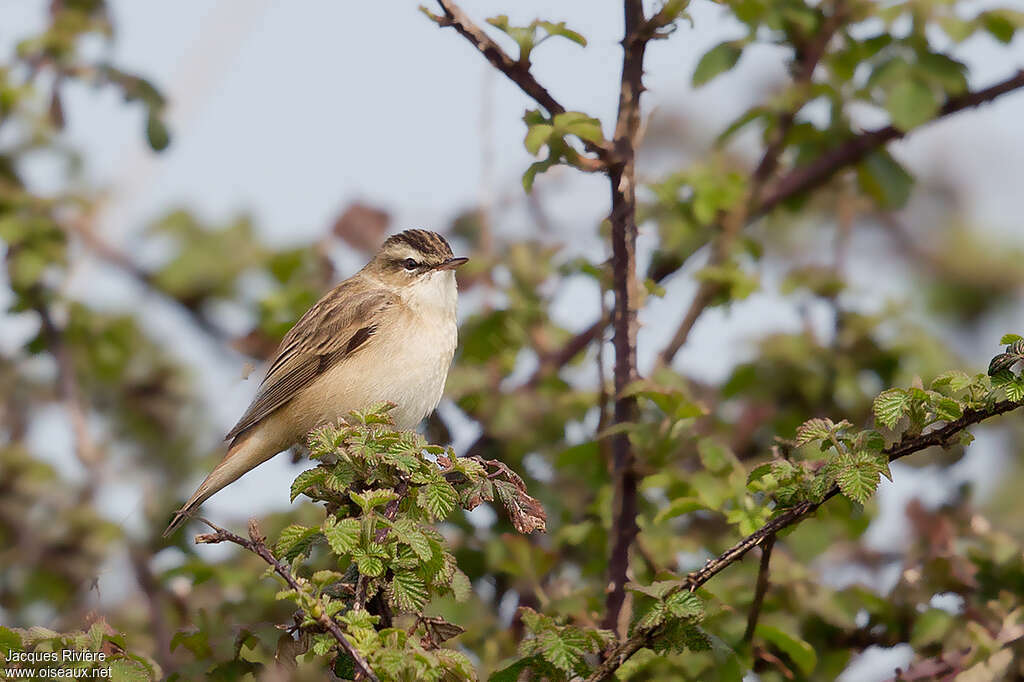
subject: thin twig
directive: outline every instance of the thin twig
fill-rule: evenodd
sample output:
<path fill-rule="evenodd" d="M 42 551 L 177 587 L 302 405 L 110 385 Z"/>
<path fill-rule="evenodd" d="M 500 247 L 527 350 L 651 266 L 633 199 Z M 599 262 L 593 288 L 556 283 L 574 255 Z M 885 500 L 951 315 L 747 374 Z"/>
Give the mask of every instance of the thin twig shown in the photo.
<path fill-rule="evenodd" d="M 769 583 L 770 559 L 776 536 L 770 535 L 763 541 L 761 549 L 761 558 L 754 598 L 750 608 L 747 626 L 744 634 L 743 641 L 748 643 L 752 640 L 760 614 Z"/>
<path fill-rule="evenodd" d="M 89 489 L 90 494 L 95 491 L 98 475 L 99 453 L 89 432 L 87 414 L 81 399 L 81 394 L 73 359 L 64 338 L 64 332 L 57 327 L 48 308 L 43 303 L 36 307 L 47 344 L 56 361 L 58 373 L 57 380 L 58 393 L 67 411 L 74 438 L 76 456 L 85 467 L 94 480 Z"/>
<path fill-rule="evenodd" d="M 840 493 L 839 488 L 834 486 L 818 502 L 810 501 L 802 502 L 782 512 L 759 529 L 741 540 L 717 557 L 706 562 L 703 567 L 689 574 L 680 583 L 693 592 L 732 564 L 742 559 L 745 554 L 786 528 L 798 524 L 816 511 L 820 506 Z M 956 437 L 968 427 L 993 417 L 1016 410 L 1024 406 L 1024 402 L 1000 401 L 985 409 L 977 410 L 971 409 L 965 410 L 963 416 L 929 432 L 914 436 L 905 436 L 899 441 L 883 451 L 891 462 L 931 447 L 948 447 L 956 442 Z M 651 644 L 659 634 L 659 628 L 647 628 L 638 630 L 625 641 L 613 646 L 605 653 L 603 663 L 587 678 L 585 682 L 599 682 L 609 679 L 618 667 L 637 651 Z"/>
<path fill-rule="evenodd" d="M 531 73 L 529 63 L 521 60 L 514 60 L 479 26 L 471 20 L 459 6 L 451 0 L 436 0 L 444 13 L 443 16 L 429 15 L 440 26 L 453 28 L 475 46 L 494 67 L 505 75 L 525 93 L 545 109 L 553 116 L 567 111 Z M 610 165 L 612 161 L 612 150 L 604 144 L 583 140 L 585 148 L 596 156 L 606 165 Z"/>
<path fill-rule="evenodd" d="M 708 266 L 722 265 L 728 257 L 735 237 L 752 217 L 758 214 L 762 192 L 777 168 L 779 160 L 786 146 L 786 140 L 797 113 L 805 104 L 807 97 L 806 92 L 791 108 L 780 114 L 774 133 L 761 158 L 751 175 L 747 197 L 740 206 L 722 219 L 722 229 L 712 246 Z M 722 285 L 709 279 L 700 283 L 683 319 L 667 345 L 658 355 L 656 362 L 658 367 L 670 365 L 678 352 L 685 345 L 689 335 L 700 316 L 712 304 Z M 835 10 L 825 19 L 821 28 L 799 54 L 794 74 L 794 85 L 807 91 L 816 68 L 834 34 L 842 23 L 844 15 L 841 4 L 837 4 Z"/>
<path fill-rule="evenodd" d="M 216 532 L 195 536 L 196 544 L 215 544 L 223 542 L 230 542 L 238 545 L 262 558 L 290 587 L 298 592 L 304 592 L 302 587 L 292 573 L 288 566 L 279 561 L 270 551 L 255 519 L 249 521 L 249 539 L 243 538 L 216 525 L 204 518 L 198 518 Z M 344 651 L 352 658 L 362 675 L 372 682 L 380 682 L 366 660 L 348 640 L 336 622 L 329 616 L 320 597 L 315 597 L 320 614 L 317 620 L 334 638 Z"/>

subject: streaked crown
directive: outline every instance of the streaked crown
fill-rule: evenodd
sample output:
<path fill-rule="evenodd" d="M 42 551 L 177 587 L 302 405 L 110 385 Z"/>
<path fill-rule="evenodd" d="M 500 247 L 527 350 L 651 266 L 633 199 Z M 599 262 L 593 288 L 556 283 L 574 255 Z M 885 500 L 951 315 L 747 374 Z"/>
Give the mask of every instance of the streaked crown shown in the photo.
<path fill-rule="evenodd" d="M 431 273 L 453 270 L 466 261 L 466 258 L 455 258 L 448 242 L 443 236 L 431 231 L 419 229 L 410 229 L 389 237 L 374 258 L 367 266 L 367 271 L 382 279 L 395 283 L 410 282 L 414 280 L 428 279 Z"/>
<path fill-rule="evenodd" d="M 443 236 L 435 232 L 419 229 L 409 229 L 389 237 L 381 247 L 381 253 L 401 251 L 403 246 L 411 248 L 426 259 L 440 263 L 452 257 L 453 253 L 449 244 Z"/>

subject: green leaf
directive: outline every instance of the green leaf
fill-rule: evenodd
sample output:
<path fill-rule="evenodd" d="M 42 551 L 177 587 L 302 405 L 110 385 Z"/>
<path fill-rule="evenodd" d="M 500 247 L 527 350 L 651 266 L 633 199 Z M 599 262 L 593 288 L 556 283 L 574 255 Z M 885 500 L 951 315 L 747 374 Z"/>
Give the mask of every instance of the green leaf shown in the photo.
<path fill-rule="evenodd" d="M 904 131 L 908 131 L 933 119 L 939 111 L 940 103 L 938 98 L 932 89 L 926 84 L 914 78 L 901 80 L 895 83 L 889 91 L 886 100 L 886 107 L 891 117 L 893 125 Z"/>
<path fill-rule="evenodd" d="M 570 111 L 558 114 L 554 118 L 554 125 L 557 132 L 564 134 L 572 134 L 583 140 L 598 144 L 604 141 L 600 121 L 581 112 Z"/>
<path fill-rule="evenodd" d="M 384 570 L 384 565 L 381 559 L 376 556 L 365 554 L 360 554 L 354 557 L 360 574 L 369 577 L 377 577 L 383 574 Z"/>
<path fill-rule="evenodd" d="M 162 151 L 168 147 L 170 143 L 170 133 L 165 123 L 159 116 L 151 110 L 147 118 L 146 127 L 146 135 L 148 143 L 153 150 L 158 152 Z"/>
<path fill-rule="evenodd" d="M 701 57 L 693 75 L 692 82 L 694 86 L 700 86 L 708 82 L 717 76 L 731 69 L 738 61 L 742 53 L 742 44 L 734 41 L 721 43 L 710 50 Z"/>
<path fill-rule="evenodd" d="M 668 519 L 702 509 L 707 509 L 706 505 L 697 498 L 686 497 L 673 500 L 669 505 L 658 512 L 654 519 L 655 524 L 660 523 Z"/>
<path fill-rule="evenodd" d="M 456 568 L 452 576 L 451 584 L 449 586 L 452 591 L 454 597 L 457 602 L 464 602 L 472 595 L 472 586 L 467 574 Z"/>
<path fill-rule="evenodd" d="M 319 528 L 310 528 L 295 524 L 292 524 L 283 529 L 275 548 L 275 554 L 290 561 L 300 555 L 307 553 L 321 532 Z"/>
<path fill-rule="evenodd" d="M 958 370 L 952 370 L 939 375 L 931 383 L 931 388 L 936 389 L 943 387 L 948 387 L 950 392 L 956 393 L 966 388 L 972 384 L 973 380 L 970 376 L 963 372 Z"/>
<path fill-rule="evenodd" d="M 537 124 L 529 127 L 524 141 L 524 145 L 527 151 L 532 155 L 536 155 L 543 145 L 547 144 L 550 137 L 554 129 L 553 125 L 544 123 L 546 124 Z"/>
<path fill-rule="evenodd" d="M 583 656 L 586 652 L 586 642 L 582 635 L 573 629 L 567 628 L 562 631 L 551 629 L 542 632 L 537 636 L 543 658 L 559 669 L 571 674 L 583 663 Z"/>
<path fill-rule="evenodd" d="M 739 465 L 737 458 L 728 448 L 709 438 L 702 438 L 697 445 L 698 453 L 702 464 L 706 470 L 717 475 L 722 475 L 732 471 Z"/>
<path fill-rule="evenodd" d="M 424 581 L 416 573 L 402 571 L 396 572 L 390 586 L 389 594 L 392 605 L 396 608 L 406 612 L 419 612 L 428 601 L 429 595 Z"/>
<path fill-rule="evenodd" d="M 432 556 L 432 552 L 429 540 L 416 523 L 409 519 L 399 519 L 392 528 L 391 532 L 399 541 L 409 545 L 418 558 L 423 561 L 429 561 Z"/>
<path fill-rule="evenodd" d="M 518 682 L 523 674 L 528 671 L 533 667 L 537 666 L 543 662 L 539 655 L 534 655 L 518 660 L 506 667 L 495 672 L 488 678 L 488 682 Z"/>
<path fill-rule="evenodd" d="M 1024 341 L 1024 337 L 1016 334 L 1004 334 L 1001 338 L 999 344 L 1010 345 L 1015 343 L 1019 341 Z"/>
<path fill-rule="evenodd" d="M 842 493 L 848 498 L 863 505 L 871 496 L 879 484 L 881 471 L 878 464 L 865 458 L 859 461 L 847 461 L 840 465 L 840 469 L 836 477 L 836 481 Z"/>
<path fill-rule="evenodd" d="M 763 624 L 758 624 L 755 631 L 757 636 L 772 644 L 788 656 L 800 669 L 804 675 L 811 675 L 817 663 L 817 655 L 814 649 L 808 642 L 787 633 L 777 628 Z"/>
<path fill-rule="evenodd" d="M 446 518 L 454 509 L 458 501 L 457 493 L 451 485 L 445 481 L 424 485 L 417 493 L 417 504 L 429 514 L 435 520 Z"/>
<path fill-rule="evenodd" d="M 346 518 L 339 521 L 330 518 L 324 523 L 323 531 L 332 552 L 339 556 L 347 554 L 359 546 L 361 537 L 361 524 L 359 519 L 353 518 Z"/>
<path fill-rule="evenodd" d="M 699 597 L 688 590 L 683 589 L 672 594 L 665 600 L 668 613 L 672 617 L 696 622 L 702 620 L 704 616 L 704 607 Z"/>
<path fill-rule="evenodd" d="M 916 618 L 911 632 L 910 643 L 915 649 L 944 641 L 947 633 L 957 620 L 955 616 L 941 609 L 930 608 Z"/>
<path fill-rule="evenodd" d="M 835 426 L 831 419 L 821 418 L 815 418 L 807 421 L 800 425 L 796 431 L 796 442 L 797 447 L 830 437 Z"/>
<path fill-rule="evenodd" d="M 0 652 L 7 656 L 12 651 L 21 651 L 23 647 L 21 637 L 18 633 L 4 626 L 0 626 Z"/>
<path fill-rule="evenodd" d="M 881 150 L 868 155 L 857 167 L 858 182 L 862 190 L 883 208 L 893 209 L 902 207 L 908 199 L 913 182 L 913 178 L 887 151 Z"/>
<path fill-rule="evenodd" d="M 371 489 L 360 492 L 350 491 L 349 496 L 362 510 L 365 513 L 385 504 L 398 497 L 396 493 L 390 489 Z"/>
<path fill-rule="evenodd" d="M 998 9 L 980 13 L 978 17 L 987 32 L 1000 42 L 1009 43 L 1013 38 L 1016 29 L 1024 24 L 1024 13 L 1006 9 Z"/>
<path fill-rule="evenodd" d="M 323 482 L 327 473 L 323 468 L 318 467 L 304 471 L 296 478 L 292 484 L 290 494 L 290 501 L 293 502 L 299 495 L 304 493 L 313 486 Z"/>
<path fill-rule="evenodd" d="M 549 34 L 547 35 L 562 37 L 585 47 L 588 41 L 581 34 L 566 27 L 565 21 L 556 23 L 547 21 L 536 21 L 537 25 Z"/>
<path fill-rule="evenodd" d="M 152 678 L 147 673 L 142 666 L 134 661 L 122 658 L 111 662 L 110 667 L 110 679 L 113 682 L 150 682 Z"/>
<path fill-rule="evenodd" d="M 1003 390 L 1008 400 L 1017 402 L 1024 399 L 1024 379 L 1018 377 L 1008 370 L 1003 370 L 992 376 L 992 385 Z"/>
<path fill-rule="evenodd" d="M 909 394 L 902 389 L 895 388 L 884 391 L 877 396 L 873 402 L 872 409 L 877 421 L 888 428 L 892 429 L 906 413 L 910 409 L 911 401 Z"/>

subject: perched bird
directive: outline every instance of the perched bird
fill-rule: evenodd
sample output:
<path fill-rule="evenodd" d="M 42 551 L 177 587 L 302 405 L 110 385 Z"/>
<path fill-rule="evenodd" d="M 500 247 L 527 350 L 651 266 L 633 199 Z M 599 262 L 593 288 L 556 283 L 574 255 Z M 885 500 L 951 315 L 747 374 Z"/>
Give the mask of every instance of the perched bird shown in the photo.
<path fill-rule="evenodd" d="M 390 413 L 399 429 L 413 428 L 439 404 L 457 341 L 456 305 L 457 288 L 454 270 L 469 259 L 455 256 L 444 237 L 431 231 L 413 229 L 388 237 L 374 258 L 355 275 L 339 284 L 310 308 L 284 337 L 251 405 L 226 438 L 231 443 L 225 456 L 173 518 L 165 533 L 165 537 L 181 526 L 204 501 L 251 470 L 297 442 L 318 425 L 335 422 L 353 410 L 364 409 L 383 400 L 397 405 Z"/>

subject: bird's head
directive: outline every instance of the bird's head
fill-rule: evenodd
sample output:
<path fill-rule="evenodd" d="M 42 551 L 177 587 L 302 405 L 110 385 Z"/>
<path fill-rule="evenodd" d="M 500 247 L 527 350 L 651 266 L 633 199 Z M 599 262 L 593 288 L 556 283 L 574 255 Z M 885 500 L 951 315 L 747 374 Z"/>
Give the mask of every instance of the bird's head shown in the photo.
<path fill-rule="evenodd" d="M 440 298 L 453 295 L 455 285 L 454 270 L 469 259 L 464 257 L 455 257 L 447 240 L 436 232 L 418 229 L 410 229 L 389 237 L 365 269 L 366 273 L 401 292 L 405 291 L 417 298 L 436 296 Z"/>

